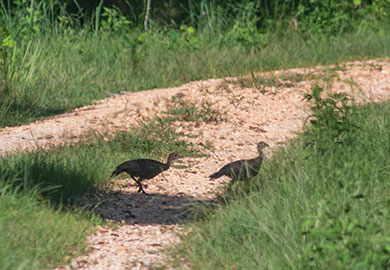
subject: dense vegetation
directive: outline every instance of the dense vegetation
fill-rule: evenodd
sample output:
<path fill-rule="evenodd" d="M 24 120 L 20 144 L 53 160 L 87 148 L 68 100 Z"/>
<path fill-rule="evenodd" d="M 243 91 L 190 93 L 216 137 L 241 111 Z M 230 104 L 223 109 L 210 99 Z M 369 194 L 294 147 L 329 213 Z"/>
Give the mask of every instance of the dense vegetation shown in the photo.
<path fill-rule="evenodd" d="M 368 105 L 360 108 L 348 105 L 348 96 L 334 96 L 330 99 L 322 99 L 316 94 L 316 103 L 322 108 L 314 112 L 313 124 L 296 140 L 289 143 L 287 147 L 276 152 L 270 159 L 265 161 L 260 174 L 261 180 L 253 179 L 250 189 L 237 185 L 235 194 L 229 196 L 226 205 L 221 205 L 207 213 L 202 220 L 191 225 L 192 231 L 184 240 L 179 255 L 195 269 L 388 269 L 390 265 L 390 243 L 389 180 L 390 134 L 390 103 Z M 337 109 L 333 101 L 344 104 Z"/>
<path fill-rule="evenodd" d="M 152 1 L 147 32 L 144 26 L 146 1 L 109 0 L 105 1 L 10 0 L 0 2 L 0 127 L 25 123 L 41 117 L 63 112 L 115 93 L 175 85 L 193 80 L 243 74 L 255 71 L 331 63 L 348 60 L 388 56 L 390 40 L 389 0 L 375 0 L 237 1 Z M 232 201 L 209 214 L 188 239 L 189 243 L 182 251 L 195 268 L 256 268 L 259 261 L 264 268 L 320 268 L 333 263 L 335 268 L 347 269 L 345 262 L 351 262 L 350 269 L 388 267 L 388 214 L 386 210 L 388 188 L 385 182 L 389 147 L 388 122 L 384 116 L 390 110 L 387 104 L 360 109 L 349 107 L 344 96 L 335 96 L 323 101 L 318 94 L 319 87 L 310 98 L 328 108 L 332 107 L 332 99 L 338 99 L 343 106 L 342 117 L 317 111 L 311 127 L 301 139 L 275 155 L 263 168 L 264 192 L 254 183 L 250 194 L 239 191 Z M 140 157 L 162 158 L 174 149 L 185 155 L 195 155 L 194 150 L 169 128 L 169 121 L 176 119 L 219 121 L 222 117 L 206 106 L 197 109 L 184 104 L 173 108 L 166 118 L 146 123 L 141 129 L 107 138 L 96 138 L 93 142 L 32 153 L 12 155 L 0 159 L 0 229 L 4 232 L 0 237 L 0 269 L 43 269 L 63 263 L 77 250 L 82 252 L 90 225 L 100 221 L 93 214 L 77 211 L 85 194 L 94 193 L 106 184 L 111 170 L 121 160 Z"/>
<path fill-rule="evenodd" d="M 108 96 L 112 93 L 171 86 L 194 80 L 243 74 L 255 71 L 331 63 L 347 60 L 387 56 L 389 52 L 389 0 L 368 1 L 358 0 L 338 1 L 334 0 L 288 1 L 152 1 L 148 32 L 144 31 L 145 1 L 136 1 L 126 6 L 126 1 L 82 1 L 76 6 L 77 1 L 38 0 L 34 1 L 18 0 L 0 2 L 0 51 L 0 126 L 18 125 L 40 117 L 64 112 Z"/>

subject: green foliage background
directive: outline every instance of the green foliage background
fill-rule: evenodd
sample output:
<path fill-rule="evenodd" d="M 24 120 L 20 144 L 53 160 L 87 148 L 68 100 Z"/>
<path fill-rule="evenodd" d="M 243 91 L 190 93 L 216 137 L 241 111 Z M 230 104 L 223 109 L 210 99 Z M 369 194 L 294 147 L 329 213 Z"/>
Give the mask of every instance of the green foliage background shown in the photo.
<path fill-rule="evenodd" d="M 65 112 L 77 107 L 90 104 L 92 100 L 106 97 L 113 93 L 171 86 L 194 80 L 245 74 L 256 71 L 340 62 L 355 59 L 389 56 L 390 23 L 389 18 L 390 0 L 362 1 L 311 0 L 303 1 L 173 1 L 152 1 L 148 32 L 144 31 L 145 1 L 127 1 L 123 0 L 101 1 L 16 0 L 0 2 L 0 60 L 3 64 L 0 70 L 0 126 L 16 125 L 49 115 Z"/>

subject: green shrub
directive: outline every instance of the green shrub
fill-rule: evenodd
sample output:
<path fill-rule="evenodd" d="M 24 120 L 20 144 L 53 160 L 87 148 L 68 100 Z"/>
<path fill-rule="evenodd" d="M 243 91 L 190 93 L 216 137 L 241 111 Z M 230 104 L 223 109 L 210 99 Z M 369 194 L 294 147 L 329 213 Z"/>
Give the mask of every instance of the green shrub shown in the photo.
<path fill-rule="evenodd" d="M 357 108 L 353 104 L 354 98 L 344 93 L 333 93 L 329 94 L 325 97 L 320 97 L 323 92 L 323 88 L 317 85 L 312 88 L 312 94 L 305 94 L 305 100 L 312 103 L 311 109 L 312 113 L 308 118 L 310 121 L 310 126 L 307 126 L 305 131 L 308 139 L 316 142 L 320 142 L 322 138 L 325 141 L 331 141 L 339 143 L 345 142 L 349 139 L 346 137 L 351 129 L 357 127 L 353 122 L 351 116 Z"/>

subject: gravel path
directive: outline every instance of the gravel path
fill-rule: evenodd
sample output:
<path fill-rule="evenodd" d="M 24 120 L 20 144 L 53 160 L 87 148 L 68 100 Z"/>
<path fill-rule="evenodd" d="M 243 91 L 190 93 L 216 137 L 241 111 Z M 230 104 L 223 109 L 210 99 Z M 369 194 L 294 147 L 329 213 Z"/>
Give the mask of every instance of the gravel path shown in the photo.
<path fill-rule="evenodd" d="M 148 197 L 138 194 L 136 185 L 128 185 L 128 179 L 116 180 L 107 196 L 106 201 L 98 210 L 103 217 L 119 222 L 120 226 L 114 228 L 102 227 L 89 237 L 90 252 L 75 259 L 68 265 L 56 269 L 150 269 L 166 263 L 167 255 L 160 250 L 175 244 L 179 241 L 178 233 L 185 233 L 183 223 L 190 210 L 189 205 L 193 200 L 207 202 L 215 199 L 215 192 L 229 180 L 224 177 L 211 182 L 207 177 L 228 162 L 243 158 L 251 158 L 257 155 L 256 146 L 257 141 L 265 141 L 272 146 L 264 151 L 268 154 L 301 131 L 304 120 L 309 114 L 306 103 L 302 99 L 304 93 L 308 92 L 315 83 L 320 83 L 319 78 L 328 77 L 332 91 L 347 92 L 354 95 L 359 102 L 379 102 L 390 98 L 390 62 L 386 59 L 362 62 L 349 62 L 336 67 L 319 67 L 295 69 L 256 74 L 264 79 L 258 79 L 258 89 L 251 86 L 251 77 L 239 78 L 214 79 L 189 83 L 176 88 L 152 90 L 115 96 L 68 113 L 23 126 L 5 128 L 0 131 L 0 155 L 23 150 L 28 151 L 76 141 L 92 131 L 98 133 L 128 130 L 137 125 L 137 120 L 150 118 L 157 113 L 165 111 L 168 103 L 175 96 L 182 95 L 183 99 L 199 105 L 209 103 L 226 120 L 216 123 L 175 122 L 176 129 L 187 134 L 196 135 L 185 138 L 198 145 L 203 152 L 210 154 L 207 158 L 185 158 L 183 163 L 191 166 L 186 169 L 177 169 L 173 168 L 146 182 Z M 212 144 L 213 150 L 208 150 L 201 145 Z"/>

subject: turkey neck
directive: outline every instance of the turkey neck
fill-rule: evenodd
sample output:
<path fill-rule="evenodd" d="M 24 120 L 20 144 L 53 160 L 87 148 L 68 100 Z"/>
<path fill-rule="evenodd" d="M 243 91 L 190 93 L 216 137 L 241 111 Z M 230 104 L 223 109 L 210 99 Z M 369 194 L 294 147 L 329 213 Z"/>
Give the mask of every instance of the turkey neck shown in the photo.
<path fill-rule="evenodd" d="M 259 149 L 259 156 L 255 159 L 263 160 L 265 155 L 263 151 L 261 150 L 263 149 Z"/>
<path fill-rule="evenodd" d="M 174 159 L 173 157 L 169 156 L 167 160 L 167 163 L 165 164 L 167 167 L 168 169 L 170 167 L 172 162 Z"/>

